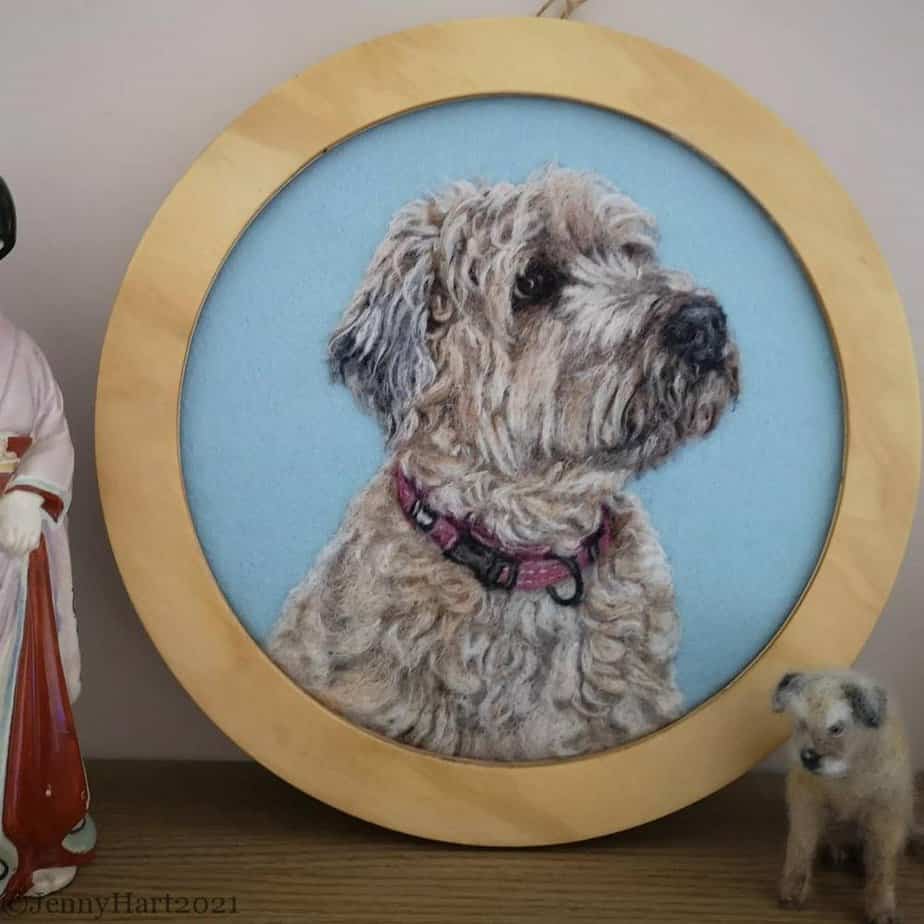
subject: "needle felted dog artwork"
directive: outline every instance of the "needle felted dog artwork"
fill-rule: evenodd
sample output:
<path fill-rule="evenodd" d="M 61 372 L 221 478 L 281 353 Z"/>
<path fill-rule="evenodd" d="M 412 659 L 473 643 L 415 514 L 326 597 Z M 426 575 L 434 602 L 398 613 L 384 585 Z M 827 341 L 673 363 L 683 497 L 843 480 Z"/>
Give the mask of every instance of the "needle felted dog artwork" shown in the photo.
<path fill-rule="evenodd" d="M 328 348 L 332 373 L 380 421 L 389 451 L 382 469 L 352 502 L 337 533 L 303 581 L 292 590 L 268 641 L 269 654 L 293 680 L 331 709 L 374 732 L 443 755 L 501 761 L 565 758 L 613 747 L 655 730 L 681 715 L 683 704 L 673 671 L 681 632 L 668 562 L 644 508 L 630 490 L 632 477 L 663 462 L 685 443 L 710 433 L 739 392 L 739 357 L 720 302 L 688 275 L 658 263 L 654 218 L 598 176 L 550 166 L 521 183 L 476 184 L 462 181 L 397 212 Z"/>

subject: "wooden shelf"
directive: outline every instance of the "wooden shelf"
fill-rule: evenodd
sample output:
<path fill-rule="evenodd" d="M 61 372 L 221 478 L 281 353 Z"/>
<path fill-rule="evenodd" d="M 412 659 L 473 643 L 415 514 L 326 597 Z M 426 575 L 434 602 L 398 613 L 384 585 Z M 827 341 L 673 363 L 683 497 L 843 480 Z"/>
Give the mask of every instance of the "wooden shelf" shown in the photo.
<path fill-rule="evenodd" d="M 81 871 L 74 885 L 38 906 L 14 908 L 24 920 L 123 922 L 222 919 L 244 922 L 311 922 L 357 924 L 477 922 L 481 924 L 570 924 L 574 922 L 740 922 L 862 922 L 862 882 L 845 871 L 820 869 L 811 903 L 801 913 L 779 909 L 774 898 L 785 829 L 781 777 L 752 774 L 713 797 L 672 816 L 623 834 L 563 847 L 510 850 L 464 848 L 422 841 L 371 826 L 308 798 L 255 764 L 95 761 L 88 766 L 101 842 L 95 863 Z M 924 919 L 924 861 L 904 859 L 898 902 L 908 924 Z M 212 899 L 212 913 L 193 913 L 195 898 Z M 213 913 L 218 899 L 225 899 L 225 913 Z M 185 899 L 191 910 L 180 912 Z"/>

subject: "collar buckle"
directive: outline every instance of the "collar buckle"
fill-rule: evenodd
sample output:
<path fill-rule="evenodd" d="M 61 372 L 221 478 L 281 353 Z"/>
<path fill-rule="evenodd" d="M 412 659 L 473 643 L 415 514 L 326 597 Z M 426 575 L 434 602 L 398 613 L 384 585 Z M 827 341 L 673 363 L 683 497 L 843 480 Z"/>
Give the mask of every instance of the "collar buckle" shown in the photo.
<path fill-rule="evenodd" d="M 444 555 L 449 559 L 470 569 L 476 577 L 485 587 L 502 589 L 510 591 L 516 586 L 519 564 L 517 560 L 476 540 L 466 533 L 462 533 L 452 547 L 444 551 Z"/>

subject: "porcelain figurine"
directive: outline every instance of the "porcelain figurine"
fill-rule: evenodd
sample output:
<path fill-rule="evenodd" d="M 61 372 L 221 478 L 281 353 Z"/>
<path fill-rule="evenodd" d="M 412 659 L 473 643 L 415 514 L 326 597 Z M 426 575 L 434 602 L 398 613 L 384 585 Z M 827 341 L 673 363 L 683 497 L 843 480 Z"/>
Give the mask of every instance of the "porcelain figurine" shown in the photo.
<path fill-rule="evenodd" d="M 64 414 L 61 393 L 42 352 L 29 337 L 0 314 L 0 783 L 3 793 L 0 826 L 0 903 L 6 904 L 22 895 L 45 895 L 71 883 L 78 867 L 92 860 L 96 834 L 89 812 L 89 791 L 71 707 L 80 690 L 80 664 L 66 519 L 71 494 L 74 452 Z M 12 250 L 16 234 L 15 210 L 8 188 L 0 178 L 0 260 Z"/>

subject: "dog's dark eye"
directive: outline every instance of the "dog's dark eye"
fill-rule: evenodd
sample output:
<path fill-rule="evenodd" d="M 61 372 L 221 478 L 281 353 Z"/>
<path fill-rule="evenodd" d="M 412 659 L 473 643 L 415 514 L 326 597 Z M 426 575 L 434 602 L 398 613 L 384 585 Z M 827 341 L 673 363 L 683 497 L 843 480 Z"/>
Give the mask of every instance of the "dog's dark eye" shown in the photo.
<path fill-rule="evenodd" d="M 532 306 L 551 300 L 560 290 L 564 281 L 562 274 L 553 266 L 544 260 L 536 259 L 530 261 L 523 272 L 516 279 L 513 287 L 512 298 L 513 308 L 518 309 Z"/>
<path fill-rule="evenodd" d="M 650 248 L 643 244 L 636 242 L 627 242 L 620 247 L 621 253 L 629 260 L 635 262 L 640 262 L 646 258 L 650 252 Z"/>
<path fill-rule="evenodd" d="M 828 727 L 828 733 L 832 736 L 836 737 L 840 735 L 844 732 L 845 727 L 843 723 L 839 722 L 835 723 Z"/>

